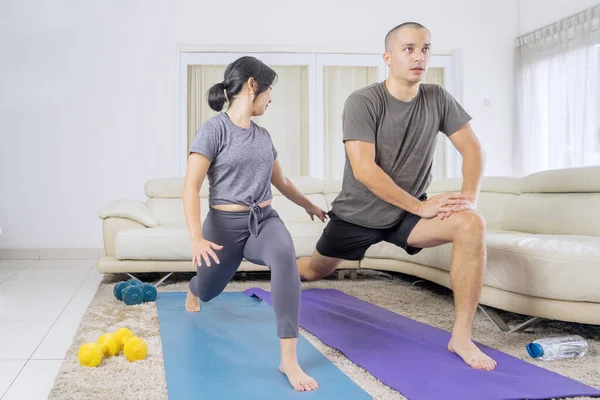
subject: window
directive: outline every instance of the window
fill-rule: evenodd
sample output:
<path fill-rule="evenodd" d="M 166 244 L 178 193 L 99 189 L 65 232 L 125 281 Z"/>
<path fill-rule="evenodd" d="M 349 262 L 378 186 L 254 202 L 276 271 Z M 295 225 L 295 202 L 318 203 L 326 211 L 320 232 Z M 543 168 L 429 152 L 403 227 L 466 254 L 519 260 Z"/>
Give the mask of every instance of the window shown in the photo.
<path fill-rule="evenodd" d="M 272 93 L 273 101 L 266 114 L 253 120 L 268 129 L 280 156 L 279 160 L 286 176 L 306 175 L 321 179 L 337 180 L 342 178 L 345 161 L 345 154 L 342 139 L 342 111 L 347 97 L 355 90 L 386 79 L 387 69 L 381 55 L 363 54 L 270 53 L 246 53 L 256 57 L 270 66 L 277 72 L 279 79 Z M 245 54 L 237 53 L 182 52 L 180 70 L 181 104 L 180 108 L 181 154 L 180 173 L 185 174 L 188 150 L 199 126 L 206 120 L 217 114 L 206 103 L 206 93 L 213 84 L 222 81 L 226 65 Z M 445 87 L 457 97 L 453 70 L 452 56 L 434 56 L 425 82 L 437 83 Z M 439 137 L 434 165 L 434 178 L 449 176 L 457 169 L 451 164 L 459 159 L 446 144 L 447 138 Z"/>
<path fill-rule="evenodd" d="M 595 155 L 595 164 L 600 164 L 600 45 L 595 46 L 596 62 L 596 81 L 597 79 L 596 87 L 596 111 L 595 115 L 596 119 L 596 128 Z"/>
<path fill-rule="evenodd" d="M 312 106 L 309 97 L 314 96 L 315 76 L 310 76 L 309 71 L 314 70 L 314 60 L 310 55 L 300 54 L 276 54 L 270 53 L 253 55 L 273 68 L 277 73 L 279 78 L 272 95 L 273 101 L 267 113 L 254 119 L 256 123 L 268 129 L 280 156 L 279 161 L 287 176 L 311 175 L 308 146 L 311 140 L 309 136 L 314 129 L 310 127 L 311 116 L 316 111 L 308 109 Z M 184 156 L 181 162 L 181 175 L 185 172 L 188 150 L 200 125 L 206 120 L 217 114 L 207 104 L 206 95 L 210 87 L 216 83 L 221 82 L 227 65 L 243 55 L 236 53 L 182 53 L 181 73 L 182 103 L 187 105 L 180 108 L 185 115 L 181 116 L 183 136 L 181 148 Z"/>
<path fill-rule="evenodd" d="M 342 113 L 345 102 L 349 95 L 356 90 L 374 83 L 383 81 L 386 77 L 386 67 L 381 56 L 375 55 L 358 55 L 322 54 L 317 56 L 316 64 L 317 82 L 317 113 L 318 135 L 320 146 L 314 149 L 318 155 L 318 160 L 323 160 L 314 171 L 316 176 L 320 176 L 329 180 L 337 180 L 342 179 L 345 162 L 345 152 L 342 140 Z"/>
<path fill-rule="evenodd" d="M 519 94 L 519 123 L 522 166 L 522 174 L 528 174 L 543 170 L 600 165 L 600 45 L 578 47 L 544 57 L 524 67 L 519 76 L 518 84 Z"/>

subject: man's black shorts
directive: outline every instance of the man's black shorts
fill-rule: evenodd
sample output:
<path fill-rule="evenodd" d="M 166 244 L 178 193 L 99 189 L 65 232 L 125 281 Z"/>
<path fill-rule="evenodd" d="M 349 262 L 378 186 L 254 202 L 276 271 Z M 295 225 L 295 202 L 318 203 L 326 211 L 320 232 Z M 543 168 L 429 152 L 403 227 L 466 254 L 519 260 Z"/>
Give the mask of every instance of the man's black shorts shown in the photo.
<path fill-rule="evenodd" d="M 409 246 L 407 242 L 412 231 L 422 217 L 410 213 L 406 213 L 401 220 L 391 227 L 383 229 L 378 229 L 365 227 L 351 223 L 342 219 L 330 211 L 328 214 L 330 218 L 316 246 L 317 251 L 322 255 L 347 260 L 362 260 L 367 250 L 370 246 L 382 241 L 389 242 L 404 249 L 409 255 L 415 255 L 423 249 Z"/>

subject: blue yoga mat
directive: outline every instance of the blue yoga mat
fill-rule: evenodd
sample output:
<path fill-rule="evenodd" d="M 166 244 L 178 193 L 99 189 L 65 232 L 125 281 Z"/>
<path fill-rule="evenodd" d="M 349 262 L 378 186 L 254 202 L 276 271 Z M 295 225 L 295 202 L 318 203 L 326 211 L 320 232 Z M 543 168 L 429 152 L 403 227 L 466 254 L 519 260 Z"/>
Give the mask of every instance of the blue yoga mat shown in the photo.
<path fill-rule="evenodd" d="M 190 399 L 264 399 L 342 399 L 347 400 L 372 398 L 334 365 L 301 335 L 298 340 L 298 357 L 301 367 L 319 383 L 319 389 L 309 392 L 296 392 L 290 385 L 287 377 L 279 372 L 280 350 L 273 310 L 267 303 L 243 293 L 224 292 L 209 303 L 202 304 L 202 310 L 198 313 L 188 313 L 184 308 L 186 293 L 159 293 L 156 301 L 163 351 L 169 400 Z"/>
<path fill-rule="evenodd" d="M 341 351 L 354 363 L 364 368 L 383 383 L 403 394 L 411 400 L 430 400 L 434 399 L 457 400 L 491 400 L 546 399 L 581 396 L 600 397 L 600 390 L 526 362 L 494 349 L 479 344 L 481 349 L 497 361 L 499 366 L 493 371 L 478 371 L 468 366 L 456 355 L 446 349 L 450 336 L 448 332 L 402 316 L 337 290 L 329 289 L 310 289 L 302 292 L 300 326 L 317 337 L 325 344 Z M 271 293 L 254 287 L 244 292 L 249 296 L 257 296 L 271 303 Z"/>

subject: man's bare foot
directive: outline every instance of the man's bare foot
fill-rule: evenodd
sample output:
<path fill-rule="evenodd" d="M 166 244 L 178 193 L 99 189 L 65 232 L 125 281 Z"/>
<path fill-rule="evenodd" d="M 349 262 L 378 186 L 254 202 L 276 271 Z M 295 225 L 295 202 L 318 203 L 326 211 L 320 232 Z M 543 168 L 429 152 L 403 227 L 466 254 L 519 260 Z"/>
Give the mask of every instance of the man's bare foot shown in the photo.
<path fill-rule="evenodd" d="M 497 365 L 496 361 L 485 354 L 469 339 L 454 338 L 454 334 L 448 345 L 448 350 L 456 354 L 462 358 L 465 363 L 475 369 L 493 371 Z"/>
<path fill-rule="evenodd" d="M 188 292 L 187 294 L 185 307 L 186 311 L 193 312 L 200 312 L 200 307 L 199 300 L 188 288 Z"/>
<path fill-rule="evenodd" d="M 282 363 L 279 368 L 280 372 L 286 375 L 292 387 L 297 391 L 310 391 L 314 390 L 318 388 L 318 383 L 311 377 L 306 374 L 300 367 L 297 363 L 284 364 Z"/>

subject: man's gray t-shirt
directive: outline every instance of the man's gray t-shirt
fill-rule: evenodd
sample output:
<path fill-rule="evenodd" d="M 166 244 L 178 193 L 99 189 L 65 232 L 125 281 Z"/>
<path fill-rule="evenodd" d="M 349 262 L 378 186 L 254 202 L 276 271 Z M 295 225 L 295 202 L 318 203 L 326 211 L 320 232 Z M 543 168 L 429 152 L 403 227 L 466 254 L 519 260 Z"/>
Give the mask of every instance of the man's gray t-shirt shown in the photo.
<path fill-rule="evenodd" d="M 250 206 L 254 203 L 259 203 L 272 199 L 271 182 L 273 164 L 278 155 L 274 146 L 269 131 L 251 121 L 249 128 L 245 129 L 234 124 L 226 113 L 222 112 L 204 122 L 198 130 L 189 152 L 203 154 L 211 163 L 207 173 L 209 185 L 209 205 L 238 204 Z"/>
<path fill-rule="evenodd" d="M 401 188 L 416 198 L 422 196 L 431 183 L 431 171 L 438 132 L 442 132 L 449 137 L 472 119 L 455 99 L 439 85 L 421 84 L 417 96 L 409 102 L 400 101 L 389 93 L 383 81 L 353 92 L 346 101 L 342 116 L 343 141 L 358 140 L 375 144 L 376 155 L 375 162 Z M 407 212 L 379 198 L 355 178 L 347 153 L 346 158 L 341 191 L 332 204 L 332 212 L 346 221 L 370 228 L 388 228 L 397 223 Z"/>

